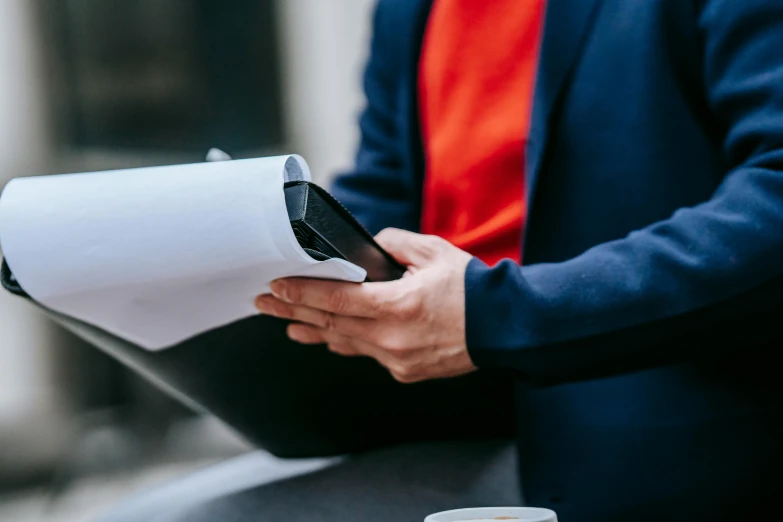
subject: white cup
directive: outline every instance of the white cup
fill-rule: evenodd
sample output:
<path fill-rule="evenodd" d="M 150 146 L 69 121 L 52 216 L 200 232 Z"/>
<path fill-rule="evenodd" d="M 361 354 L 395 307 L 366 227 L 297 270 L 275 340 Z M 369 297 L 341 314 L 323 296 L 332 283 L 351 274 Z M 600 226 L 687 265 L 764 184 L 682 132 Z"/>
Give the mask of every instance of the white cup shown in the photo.
<path fill-rule="evenodd" d="M 476 522 L 496 522 L 499 520 L 506 520 L 510 522 L 517 520 L 521 522 L 557 522 L 557 518 L 555 512 L 547 509 L 539 508 L 515 507 L 488 507 L 486 508 L 472 508 L 452 510 L 434 514 L 427 517 L 424 522 L 461 522 L 465 521 Z"/>

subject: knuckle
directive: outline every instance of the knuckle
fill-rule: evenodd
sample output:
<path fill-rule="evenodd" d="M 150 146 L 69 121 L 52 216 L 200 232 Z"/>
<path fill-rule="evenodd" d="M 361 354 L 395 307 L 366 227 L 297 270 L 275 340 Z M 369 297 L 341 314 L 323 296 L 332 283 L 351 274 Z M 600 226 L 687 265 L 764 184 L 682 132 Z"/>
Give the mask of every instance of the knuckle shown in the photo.
<path fill-rule="evenodd" d="M 441 246 L 446 243 L 446 240 L 439 236 L 433 235 L 425 235 L 425 239 L 428 245 L 433 248 L 437 248 Z"/>
<path fill-rule="evenodd" d="M 336 318 L 334 314 L 326 312 L 321 315 L 321 326 L 325 329 L 330 331 L 335 329 L 336 325 Z"/>
<path fill-rule="evenodd" d="M 345 310 L 346 304 L 346 295 L 344 291 L 338 290 L 334 290 L 328 295 L 327 300 L 327 306 L 328 310 L 336 314 L 340 314 Z"/>
<path fill-rule="evenodd" d="M 442 251 L 449 243 L 444 239 L 438 236 L 432 235 L 426 235 L 422 244 L 422 249 L 423 253 L 429 256 L 433 256 L 438 253 Z"/>
<path fill-rule="evenodd" d="M 399 319 L 406 321 L 414 320 L 420 316 L 422 311 L 422 304 L 421 300 L 416 293 L 412 293 L 405 296 L 396 304 L 396 314 Z"/>
<path fill-rule="evenodd" d="M 381 315 L 387 311 L 387 304 L 382 297 L 374 293 L 372 293 L 367 295 L 366 304 L 367 309 L 370 314 Z"/>
<path fill-rule="evenodd" d="M 454 245 L 447 240 L 439 236 L 433 236 L 434 238 L 433 247 L 439 252 L 443 252 L 454 248 Z"/>
<path fill-rule="evenodd" d="M 286 291 L 286 295 L 288 302 L 296 304 L 301 302 L 303 298 L 303 290 L 300 284 L 293 282 L 287 285 Z"/>
<path fill-rule="evenodd" d="M 272 306 L 272 314 L 277 317 L 284 318 L 292 318 L 296 316 L 295 310 L 291 306 L 286 303 L 282 302 L 275 302 Z"/>

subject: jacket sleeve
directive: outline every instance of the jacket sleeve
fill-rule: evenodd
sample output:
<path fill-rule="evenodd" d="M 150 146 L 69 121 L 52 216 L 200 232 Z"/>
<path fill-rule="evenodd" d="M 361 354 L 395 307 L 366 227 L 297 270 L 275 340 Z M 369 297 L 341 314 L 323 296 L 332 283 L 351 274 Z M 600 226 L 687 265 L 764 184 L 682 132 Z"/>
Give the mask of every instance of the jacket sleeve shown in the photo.
<path fill-rule="evenodd" d="M 395 50 L 395 29 L 392 23 L 384 18 L 385 1 L 379 1 L 373 19 L 373 32 L 369 58 L 364 77 L 364 90 L 367 100 L 366 108 L 360 118 L 360 142 L 353 171 L 337 176 L 332 188 L 332 193 L 373 235 L 385 227 L 394 227 L 410 230 L 418 229 L 419 213 L 415 205 L 416 198 L 410 183 L 411 176 L 405 176 L 399 115 L 400 58 Z"/>
<path fill-rule="evenodd" d="M 695 207 L 680 209 L 669 218 L 618 240 L 600 245 L 567 262 L 520 267 L 508 261 L 491 269 L 474 258 L 466 272 L 466 325 L 469 352 L 477 366 L 511 369 L 534 381 L 546 383 L 593 378 L 711 354 L 737 346 L 737 342 L 767 339 L 778 333 L 783 300 L 783 3 L 776 0 L 705 0 L 698 22 L 702 35 L 708 103 L 726 129 L 724 149 L 733 167 L 711 199 Z"/>

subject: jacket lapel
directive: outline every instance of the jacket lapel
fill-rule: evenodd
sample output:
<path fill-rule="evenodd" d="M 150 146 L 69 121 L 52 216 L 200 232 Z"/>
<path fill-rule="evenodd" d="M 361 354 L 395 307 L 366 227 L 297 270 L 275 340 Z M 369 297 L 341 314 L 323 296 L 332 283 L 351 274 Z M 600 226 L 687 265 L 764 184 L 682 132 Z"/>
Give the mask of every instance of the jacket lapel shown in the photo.
<path fill-rule="evenodd" d="M 549 136 L 551 122 L 556 105 L 568 82 L 570 74 L 578 60 L 600 4 L 602 0 L 547 0 L 545 25 L 535 89 L 531 126 L 527 144 L 526 165 L 526 181 L 528 205 L 532 202 L 537 180 L 541 169 Z"/>

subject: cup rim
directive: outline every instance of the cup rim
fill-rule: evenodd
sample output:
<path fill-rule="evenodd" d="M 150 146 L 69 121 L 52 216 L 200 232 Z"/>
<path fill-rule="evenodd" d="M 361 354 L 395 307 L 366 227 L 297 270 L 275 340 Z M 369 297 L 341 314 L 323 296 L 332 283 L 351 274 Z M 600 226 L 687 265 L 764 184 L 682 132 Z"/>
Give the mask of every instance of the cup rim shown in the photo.
<path fill-rule="evenodd" d="M 435 517 L 440 517 L 452 515 L 471 515 L 471 512 L 484 511 L 494 511 L 498 513 L 489 516 L 499 516 L 505 514 L 515 515 L 514 510 L 519 514 L 528 515 L 537 515 L 536 518 L 525 519 L 521 519 L 521 522 L 540 522 L 557 521 L 556 513 L 550 509 L 533 507 L 511 506 L 505 507 L 481 507 L 465 508 L 449 510 L 431 514 L 426 518 L 424 522 L 448 522 Z"/>

